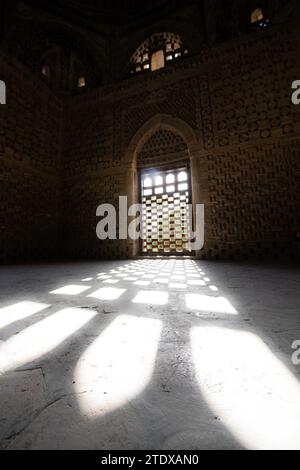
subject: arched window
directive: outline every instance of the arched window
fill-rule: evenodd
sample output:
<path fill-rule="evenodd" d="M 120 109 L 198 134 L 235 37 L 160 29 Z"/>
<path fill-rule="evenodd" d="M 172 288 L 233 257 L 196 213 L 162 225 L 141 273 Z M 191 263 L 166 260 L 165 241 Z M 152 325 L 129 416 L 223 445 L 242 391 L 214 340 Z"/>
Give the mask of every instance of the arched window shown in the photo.
<path fill-rule="evenodd" d="M 42 67 L 41 72 L 42 76 L 46 78 L 48 80 L 50 79 L 51 71 L 50 72 L 50 67 L 46 64 L 45 63 Z"/>
<path fill-rule="evenodd" d="M 130 63 L 130 70 L 131 74 L 160 70 L 170 63 L 188 55 L 189 51 L 183 44 L 181 37 L 172 33 L 159 33 L 153 35 L 138 48 L 132 57 Z"/>
<path fill-rule="evenodd" d="M 86 80 L 85 76 L 82 76 L 78 78 L 78 88 L 82 88 L 86 87 Z"/>
<path fill-rule="evenodd" d="M 267 27 L 269 23 L 269 18 L 267 18 L 262 8 L 257 8 L 253 10 L 251 14 L 251 23 L 253 30 L 258 30 L 263 29 Z"/>

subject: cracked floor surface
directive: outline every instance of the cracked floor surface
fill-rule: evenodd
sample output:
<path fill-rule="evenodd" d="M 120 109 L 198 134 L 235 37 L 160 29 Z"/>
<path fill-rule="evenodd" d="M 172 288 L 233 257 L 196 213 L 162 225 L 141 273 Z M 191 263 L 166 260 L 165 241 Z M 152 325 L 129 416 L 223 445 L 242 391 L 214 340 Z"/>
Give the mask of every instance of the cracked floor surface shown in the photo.
<path fill-rule="evenodd" d="M 176 259 L 60 264 L 0 268 L 0 449 L 190 449 L 300 449 L 300 367 L 292 363 L 292 344 L 300 338 L 300 272 L 296 267 L 200 262 Z"/>

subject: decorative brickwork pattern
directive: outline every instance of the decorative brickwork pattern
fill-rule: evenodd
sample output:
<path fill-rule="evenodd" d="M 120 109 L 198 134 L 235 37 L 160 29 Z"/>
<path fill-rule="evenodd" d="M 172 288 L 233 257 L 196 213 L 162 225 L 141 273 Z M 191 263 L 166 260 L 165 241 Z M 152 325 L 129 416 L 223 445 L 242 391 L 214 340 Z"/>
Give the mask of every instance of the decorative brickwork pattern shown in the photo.
<path fill-rule="evenodd" d="M 132 139 L 147 122 L 159 114 L 181 119 L 193 129 L 198 139 L 198 148 L 188 148 L 177 129 L 160 129 L 153 134 L 140 149 L 137 156 L 131 155 L 138 168 L 168 164 L 192 155 L 193 202 L 206 204 L 205 248 L 199 255 L 205 258 L 257 258 L 294 257 L 299 255 L 295 236 L 299 230 L 299 156 L 300 108 L 291 104 L 291 84 L 297 75 L 298 59 L 295 36 L 284 32 L 264 35 L 258 42 L 254 37 L 203 51 L 197 58 L 190 60 L 189 66 L 180 64 L 149 76 L 133 79 L 116 86 L 73 102 L 68 120 L 73 143 L 68 139 L 73 172 L 79 157 L 86 161 L 75 173 L 79 176 L 83 168 L 86 176 L 79 177 L 85 186 L 97 172 L 102 185 L 101 171 L 112 177 L 122 169 L 123 158 Z M 114 187 L 116 194 L 130 194 L 132 187 L 122 185 Z M 86 206 L 77 199 L 77 208 L 85 218 Z M 102 142 L 111 142 L 111 153 L 104 150 Z M 105 203 L 114 199 L 109 192 L 105 191 Z M 103 248 L 104 256 L 110 256 L 114 249 Z M 91 258 L 97 250 L 93 248 L 89 250 Z M 83 115 L 87 117 L 86 122 L 81 121 Z M 128 251 L 121 249 L 122 256 Z M 105 242 L 102 247 L 110 246 Z M 86 245 L 84 239 L 79 242 Z"/>
<path fill-rule="evenodd" d="M 288 256 L 297 252 L 296 241 L 296 234 L 299 229 L 300 212 L 299 208 L 300 199 L 298 190 L 300 169 L 299 158 L 299 141 L 282 144 L 262 144 L 247 148 L 238 148 L 233 151 L 206 156 L 207 186 L 209 197 L 207 204 L 207 213 L 210 230 L 209 239 L 203 256 L 211 258 L 239 258 L 258 259 L 271 258 L 276 259 Z"/>
<path fill-rule="evenodd" d="M 134 176 L 139 167 L 170 163 L 185 156 L 191 157 L 193 203 L 205 203 L 205 249 L 198 255 L 208 258 L 271 258 L 300 256 L 295 235 L 300 231 L 299 197 L 300 107 L 291 104 L 291 84 L 299 75 L 298 37 L 292 32 L 283 31 L 244 38 L 219 46 L 202 49 L 200 54 L 159 72 L 135 78 L 69 99 L 64 103 L 50 92 L 44 84 L 14 63 L 1 64 L 1 79 L 6 78 L 9 83 L 7 95 L 8 105 L 0 109 L 0 155 L 2 164 L 0 173 L 1 229 L 1 261 L 54 257 L 60 253 L 75 258 L 123 258 L 132 256 L 132 242 L 109 241 L 101 243 L 96 237 L 96 208 L 102 203 L 118 204 L 119 194 L 138 198 Z M 195 142 L 186 144 L 178 128 L 156 128 L 133 149 L 129 162 L 128 151 L 142 128 L 158 114 L 181 120 L 195 133 Z"/>
<path fill-rule="evenodd" d="M 184 160 L 189 158 L 188 153 L 188 149 L 186 144 L 181 137 L 173 132 L 165 130 L 160 130 L 152 136 L 144 146 L 138 156 L 137 163 L 139 167 L 149 167 L 159 165 L 162 163 L 168 163 L 176 161 L 179 159 Z"/>
<path fill-rule="evenodd" d="M 7 85 L 7 105 L 0 106 L 0 263 L 23 262 L 59 258 L 61 240 L 59 239 L 60 221 L 60 180 L 63 110 L 62 105 L 43 84 L 37 84 L 34 77 L 21 66 L 13 61 L 9 63 L 0 60 L 1 73 Z"/>
<path fill-rule="evenodd" d="M 189 124 L 193 129 L 197 129 L 197 116 L 195 103 L 196 91 L 196 81 L 192 79 L 177 83 L 169 83 L 162 87 L 143 94 L 138 97 L 129 98 L 124 104 L 126 110 L 125 125 L 125 142 L 127 146 L 130 140 L 145 122 L 157 114 L 168 114 L 181 119 Z"/>
<path fill-rule="evenodd" d="M 66 227 L 66 236 L 68 240 L 68 244 L 66 247 L 66 254 L 71 257 L 75 258 L 114 259 L 122 259 L 130 257 L 130 245 L 127 241 L 123 242 L 116 240 L 101 241 L 96 238 L 96 231 L 97 223 L 101 220 L 96 217 L 97 207 L 101 204 L 111 203 L 117 210 L 119 205 L 119 195 L 122 194 L 123 178 L 123 174 L 118 173 L 111 175 L 107 174 L 103 177 L 100 173 L 97 177 L 70 179 L 66 183 L 65 187 L 66 201 L 65 212 L 67 216 L 68 223 Z"/>

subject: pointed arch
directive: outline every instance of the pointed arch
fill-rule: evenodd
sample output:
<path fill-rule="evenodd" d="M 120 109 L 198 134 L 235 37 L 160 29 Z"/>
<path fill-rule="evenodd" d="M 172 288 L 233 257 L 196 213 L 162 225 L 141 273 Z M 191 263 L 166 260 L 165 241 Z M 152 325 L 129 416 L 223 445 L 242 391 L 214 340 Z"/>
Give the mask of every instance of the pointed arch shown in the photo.
<path fill-rule="evenodd" d="M 125 164 L 129 170 L 126 174 L 126 186 L 128 189 L 128 201 L 129 205 L 139 203 L 140 199 L 138 169 L 138 156 L 141 151 L 150 138 L 160 131 L 164 129 L 180 136 L 187 145 L 188 153 L 191 163 L 191 172 L 193 175 L 193 156 L 197 151 L 199 146 L 195 132 L 189 124 L 182 120 L 166 114 L 157 114 L 146 122 L 136 133 L 131 140 L 125 155 Z M 140 249 L 138 241 L 134 241 L 131 246 L 131 253 L 133 258 L 139 255 Z"/>
<path fill-rule="evenodd" d="M 139 152 L 145 144 L 154 134 L 160 130 L 168 130 L 181 136 L 186 143 L 189 151 L 197 144 L 197 140 L 196 135 L 191 126 L 181 119 L 165 114 L 157 114 L 146 122 L 138 131 L 131 140 L 125 156 L 125 161 L 129 164 L 131 164 L 133 169 L 136 168 L 137 156 Z"/>

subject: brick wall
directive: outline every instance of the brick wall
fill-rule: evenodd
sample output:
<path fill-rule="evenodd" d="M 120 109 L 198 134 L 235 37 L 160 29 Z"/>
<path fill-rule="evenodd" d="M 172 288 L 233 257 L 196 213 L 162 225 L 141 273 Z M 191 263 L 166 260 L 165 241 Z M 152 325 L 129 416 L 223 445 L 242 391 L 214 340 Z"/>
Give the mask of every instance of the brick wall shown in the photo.
<path fill-rule="evenodd" d="M 297 254 L 296 233 L 300 230 L 299 193 L 300 107 L 291 105 L 291 84 L 300 74 L 297 36 L 283 31 L 248 37 L 216 47 L 204 49 L 200 55 L 176 66 L 151 74 L 147 77 L 133 78 L 116 86 L 101 89 L 73 99 L 68 103 L 64 171 L 64 211 L 66 251 L 70 256 L 93 257 L 130 257 L 132 246 L 128 243 L 98 241 L 95 235 L 97 206 L 101 203 L 116 203 L 119 195 L 131 194 L 134 175 L 134 153 L 128 162 L 128 148 L 134 137 L 147 122 L 161 114 L 180 119 L 194 132 L 196 142 L 190 150 L 193 160 L 194 202 L 206 204 L 206 247 L 198 256 L 209 258 L 256 258 L 293 257 Z M 181 129 L 173 128 L 175 135 Z"/>
<path fill-rule="evenodd" d="M 129 195 L 131 201 L 138 202 L 137 177 L 138 167 L 187 159 L 186 143 L 192 162 L 193 202 L 206 204 L 205 249 L 197 255 L 206 258 L 267 258 L 300 256 L 295 234 L 300 231 L 299 168 L 300 138 L 300 108 L 291 104 L 291 82 L 300 77 L 299 35 L 282 31 L 247 37 L 211 48 L 203 48 L 198 56 L 148 76 L 132 78 L 117 85 L 103 88 L 61 101 L 36 77 L 15 61 L 0 58 L 0 78 L 7 82 L 7 105 L 0 108 L 0 262 L 28 261 L 63 257 L 80 258 L 128 258 L 134 253 L 134 243 L 125 241 L 100 242 L 96 237 L 96 207 L 102 203 L 113 203 L 117 208 L 119 195 Z M 169 117 L 167 129 L 146 127 L 160 115 Z M 188 134 L 195 136 L 192 144 Z M 191 130 L 187 134 L 183 126 Z"/>
<path fill-rule="evenodd" d="M 62 139 L 63 135 L 63 105 L 42 82 L 17 62 L 0 57 L 0 78 L 6 82 L 7 88 L 7 105 L 0 107 L 0 262 L 4 263 L 32 261 L 58 257 L 60 244 L 61 174 Z"/>

